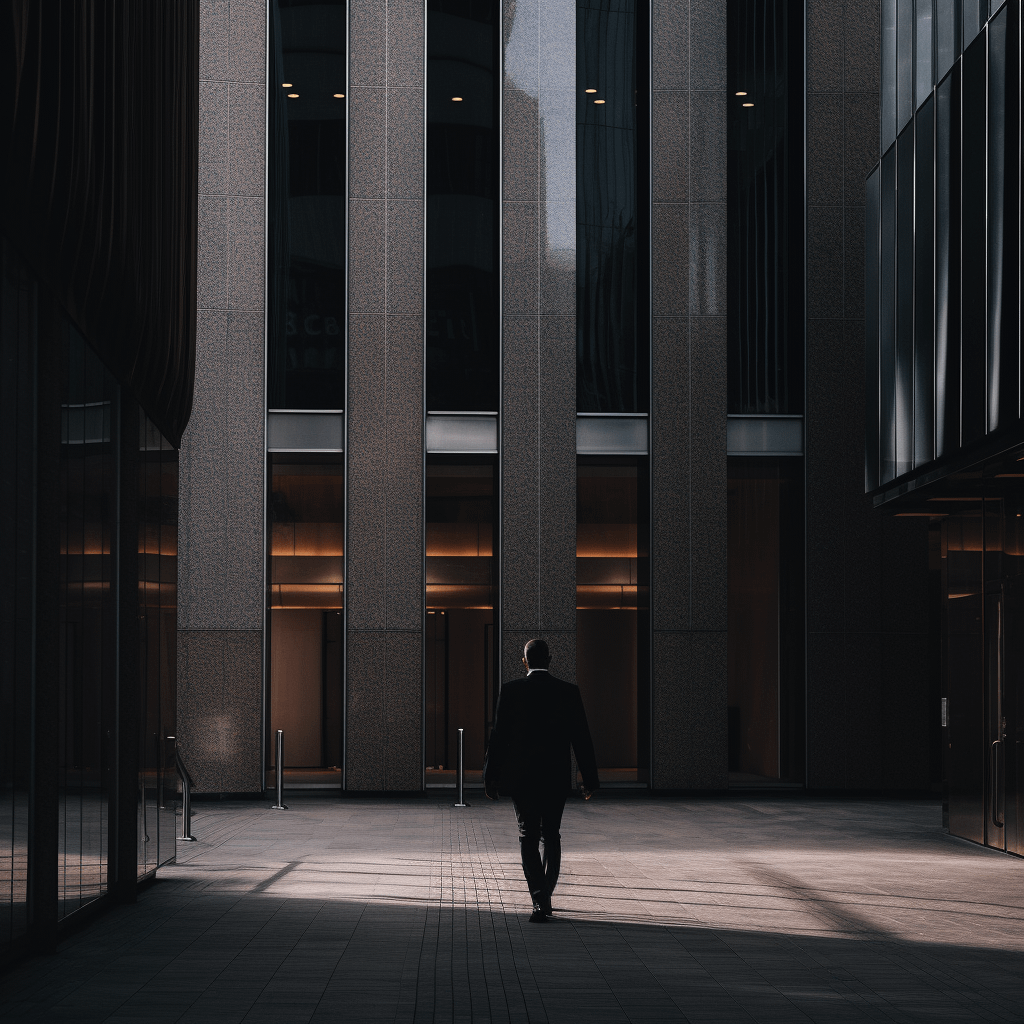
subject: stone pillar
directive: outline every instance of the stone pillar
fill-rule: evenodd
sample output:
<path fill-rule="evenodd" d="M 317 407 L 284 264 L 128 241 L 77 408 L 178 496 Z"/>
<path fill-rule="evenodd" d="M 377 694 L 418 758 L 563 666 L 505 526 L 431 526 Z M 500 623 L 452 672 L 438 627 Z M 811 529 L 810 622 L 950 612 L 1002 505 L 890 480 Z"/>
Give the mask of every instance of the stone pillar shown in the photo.
<path fill-rule="evenodd" d="M 727 515 L 726 394 L 727 212 L 726 4 L 709 0 L 654 0 L 652 7 L 652 476 L 652 734 L 653 789 L 719 788 L 727 784 Z"/>
<path fill-rule="evenodd" d="M 265 190 L 266 4 L 260 0 L 202 0 L 200 7 L 200 95 L 196 373 L 193 411 L 180 448 L 178 631 L 178 738 L 199 792 L 257 792 L 263 789 L 262 750 L 263 729 L 265 566 L 264 520 L 265 498 Z"/>
<path fill-rule="evenodd" d="M 414 791 L 423 787 L 422 724 L 423 684 L 423 398 L 424 186 L 425 6 L 421 0 L 352 0 L 350 11 L 349 313 L 347 418 L 346 677 L 346 787 L 355 791 Z"/>
<path fill-rule="evenodd" d="M 575 264 L 576 5 L 568 0 L 505 0 L 503 22 L 503 188 L 502 211 L 503 333 L 501 423 L 502 522 L 501 526 L 502 632 L 501 671 L 503 681 L 523 673 L 519 661 L 525 640 L 542 635 L 553 650 L 552 672 L 575 682 L 576 609 Z"/>

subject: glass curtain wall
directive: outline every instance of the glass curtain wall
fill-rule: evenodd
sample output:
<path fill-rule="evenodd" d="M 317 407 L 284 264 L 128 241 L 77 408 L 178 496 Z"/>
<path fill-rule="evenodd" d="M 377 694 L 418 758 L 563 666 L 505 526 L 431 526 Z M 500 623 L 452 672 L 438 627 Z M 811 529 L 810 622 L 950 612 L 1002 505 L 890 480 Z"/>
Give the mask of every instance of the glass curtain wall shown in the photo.
<path fill-rule="evenodd" d="M 641 226 L 638 211 L 638 139 L 643 134 L 637 114 L 646 61 L 637 61 L 638 21 L 634 0 L 595 0 L 577 4 L 577 155 L 576 164 L 577 410 L 584 413 L 639 413 L 647 410 L 647 348 L 644 312 L 638 308 L 638 239 Z"/>
<path fill-rule="evenodd" d="M 499 5 L 487 0 L 429 0 L 427 15 L 427 221 L 426 332 L 427 408 L 431 411 L 495 412 L 498 408 L 499 359 L 500 355 L 497 259 L 498 227 L 499 161 L 497 68 Z"/>
<path fill-rule="evenodd" d="M 140 686 L 139 782 L 140 790 L 138 875 L 144 875 L 175 857 L 177 775 L 175 765 L 178 453 L 150 420 L 140 412 L 139 431 L 138 511 L 139 517 L 139 642 Z"/>
<path fill-rule="evenodd" d="M 577 676 L 595 745 L 602 784 L 646 784 L 648 780 L 649 734 L 648 660 L 649 656 L 649 495 L 647 458 L 582 456 L 577 459 Z"/>
<path fill-rule="evenodd" d="M 481 781 L 486 739 L 490 733 L 498 692 L 495 634 L 496 578 L 494 540 L 496 534 L 495 457 L 428 456 L 426 471 L 426 694 L 425 759 L 427 787 L 454 786 L 459 728 L 464 729 L 464 762 L 467 781 Z"/>
<path fill-rule="evenodd" d="M 60 570 L 57 606 L 60 654 L 58 719 L 59 741 L 59 796 L 58 887 L 60 920 L 105 892 L 108 885 L 109 836 L 108 831 L 111 772 L 115 757 L 111 739 L 116 735 L 117 650 L 116 527 L 118 493 L 117 436 L 117 384 L 78 332 L 67 323 L 62 335 L 60 490 Z"/>
<path fill-rule="evenodd" d="M 37 290 L 35 282 L 4 241 L 2 245 L 2 278 L 0 282 L 0 423 L 8 443 L 5 500 L 0 505 L 0 737 L 0 950 L 11 947 L 25 935 L 28 926 L 29 812 L 31 765 L 33 650 L 35 519 L 35 354 L 37 343 Z"/>
<path fill-rule="evenodd" d="M 347 0 L 271 0 L 272 87 L 269 106 L 268 299 L 268 403 L 271 408 L 338 410 L 343 405 L 344 384 L 345 262 L 347 229 L 346 198 L 347 109 Z"/>
<path fill-rule="evenodd" d="M 803 261 L 802 45 L 803 13 L 784 0 L 739 0 L 728 4 L 728 297 L 728 407 L 730 414 L 800 414 L 803 410 Z"/>
<path fill-rule="evenodd" d="M 271 468 L 270 649 L 270 738 L 281 728 L 285 734 L 285 768 L 303 773 L 300 780 L 323 785 L 341 784 L 343 756 L 343 682 L 344 478 L 342 457 L 327 461 L 322 455 L 273 455 Z M 277 766 L 275 744 L 268 741 L 269 768 Z"/>

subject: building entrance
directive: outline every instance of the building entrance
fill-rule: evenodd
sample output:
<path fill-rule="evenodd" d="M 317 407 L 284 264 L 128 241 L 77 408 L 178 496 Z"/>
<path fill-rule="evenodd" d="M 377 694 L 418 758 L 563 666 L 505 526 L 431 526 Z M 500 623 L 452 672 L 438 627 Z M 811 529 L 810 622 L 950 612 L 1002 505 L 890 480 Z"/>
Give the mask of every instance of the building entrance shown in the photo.
<path fill-rule="evenodd" d="M 325 461 L 325 456 L 272 455 L 270 507 L 270 659 L 268 735 L 267 739 L 268 771 L 276 769 L 274 735 L 279 728 L 285 733 L 284 766 L 290 772 L 289 786 L 341 786 L 343 757 L 343 644 L 344 479 L 341 461 Z"/>
<path fill-rule="evenodd" d="M 458 730 L 463 729 L 465 781 L 480 784 L 486 747 L 497 698 L 494 567 L 495 465 L 491 457 L 469 461 L 463 457 L 429 456 L 426 473 L 426 619 L 425 770 L 427 787 L 444 787 L 456 785 Z"/>

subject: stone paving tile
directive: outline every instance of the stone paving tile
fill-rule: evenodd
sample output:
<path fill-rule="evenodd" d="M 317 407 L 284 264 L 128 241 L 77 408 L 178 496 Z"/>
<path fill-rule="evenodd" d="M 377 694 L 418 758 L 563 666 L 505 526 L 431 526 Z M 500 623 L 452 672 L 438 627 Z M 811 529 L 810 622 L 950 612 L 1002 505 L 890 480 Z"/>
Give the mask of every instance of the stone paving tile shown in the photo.
<path fill-rule="evenodd" d="M 565 1022 L 1024 1021 L 1024 862 L 953 839 L 941 831 L 938 806 L 930 803 L 838 802 L 793 799 L 673 801 L 607 798 L 568 804 L 563 827 L 564 859 L 554 921 L 531 926 L 511 806 L 480 801 L 465 811 L 431 800 L 358 801 L 293 795 L 288 813 L 249 803 L 199 804 L 192 826 L 200 842 L 179 847 L 179 858 L 133 906 L 115 908 L 62 944 L 56 955 L 24 962 L 0 978 L 0 1018 L 5 1022 L 315 1022 L 442 1021 Z"/>

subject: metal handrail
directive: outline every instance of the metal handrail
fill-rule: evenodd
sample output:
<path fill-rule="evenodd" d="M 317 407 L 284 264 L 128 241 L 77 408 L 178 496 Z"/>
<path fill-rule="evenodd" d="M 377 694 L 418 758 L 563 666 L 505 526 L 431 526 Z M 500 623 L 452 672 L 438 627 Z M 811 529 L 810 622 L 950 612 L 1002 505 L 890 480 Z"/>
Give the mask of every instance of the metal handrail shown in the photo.
<path fill-rule="evenodd" d="M 177 837 L 178 841 L 191 842 L 198 841 L 191 833 L 191 789 L 194 784 L 190 774 L 182 759 L 179 749 L 175 745 L 175 766 L 182 783 L 182 834 Z"/>

